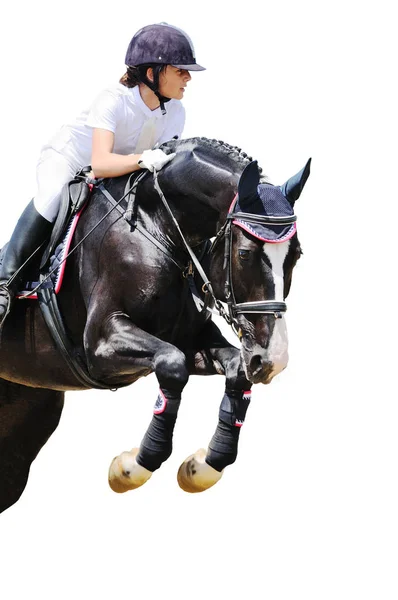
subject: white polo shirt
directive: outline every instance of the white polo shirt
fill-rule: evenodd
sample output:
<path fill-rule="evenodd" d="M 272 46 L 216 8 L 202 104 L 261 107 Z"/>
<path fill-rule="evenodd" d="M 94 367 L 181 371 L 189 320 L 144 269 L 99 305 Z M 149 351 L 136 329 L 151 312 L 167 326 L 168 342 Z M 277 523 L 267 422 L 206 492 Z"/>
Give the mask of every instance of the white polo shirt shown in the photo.
<path fill-rule="evenodd" d="M 77 169 L 90 164 L 92 147 L 92 136 L 93 128 L 100 128 L 113 132 L 115 137 L 113 152 L 119 154 L 141 153 L 143 150 L 152 148 L 155 143 L 161 143 L 169 140 L 175 136 L 181 137 L 185 121 L 185 110 L 180 101 L 172 99 L 165 104 L 167 113 L 163 116 L 160 107 L 154 110 L 147 107 L 141 97 L 138 86 L 128 88 L 119 83 L 103 90 L 88 109 L 84 110 L 74 121 L 63 126 L 41 150 L 50 148 L 61 154 Z"/>

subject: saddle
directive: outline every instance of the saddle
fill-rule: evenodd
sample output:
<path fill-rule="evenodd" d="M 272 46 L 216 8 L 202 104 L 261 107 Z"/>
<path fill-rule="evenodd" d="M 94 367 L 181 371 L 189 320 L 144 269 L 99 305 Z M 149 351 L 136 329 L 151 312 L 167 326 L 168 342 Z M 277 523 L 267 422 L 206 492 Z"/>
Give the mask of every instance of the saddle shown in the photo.
<path fill-rule="evenodd" d="M 40 268 L 43 268 L 53 254 L 57 245 L 69 228 L 71 219 L 76 215 L 81 213 L 89 198 L 95 181 L 90 178 L 91 166 L 83 167 L 76 175 L 75 178 L 65 185 L 61 193 L 61 205 L 52 233 L 49 243 L 42 257 Z"/>
<path fill-rule="evenodd" d="M 69 339 L 60 313 L 56 296 L 60 289 L 65 266 L 65 261 L 69 251 L 74 231 L 80 216 L 88 202 L 93 186 L 97 181 L 90 178 L 91 167 L 85 167 L 76 174 L 75 178 L 65 185 L 61 193 L 61 206 L 49 241 L 43 252 L 34 257 L 29 265 L 25 276 L 27 280 L 21 291 L 16 295 L 16 299 L 27 299 L 38 300 L 42 315 L 58 349 L 78 381 L 87 388 L 110 389 L 110 386 L 94 380 L 89 375 L 85 358 L 81 350 L 75 347 Z M 8 243 L 0 251 L 0 263 L 5 251 Z"/>
<path fill-rule="evenodd" d="M 45 287 L 52 287 L 57 295 L 60 290 L 65 268 L 65 260 L 70 248 L 73 235 L 79 218 L 90 197 L 93 182 L 88 175 L 91 171 L 91 167 L 85 167 L 76 174 L 75 178 L 66 184 L 61 191 L 61 203 L 59 212 L 53 228 L 51 236 L 47 246 L 32 259 L 26 270 L 24 282 L 15 299 L 26 298 L 32 300 L 37 300 L 37 293 L 32 293 L 40 284 Z M 8 243 L 0 250 L 0 263 L 8 245 Z M 43 278 L 39 274 L 46 272 L 46 279 L 43 283 Z"/>
<path fill-rule="evenodd" d="M 93 379 L 89 374 L 85 357 L 81 349 L 75 347 L 69 339 L 58 304 L 56 295 L 60 287 L 60 280 L 58 286 L 53 280 L 63 274 L 66 259 L 76 225 L 81 214 L 88 202 L 93 186 L 99 182 L 90 178 L 91 167 L 85 167 L 62 189 L 61 207 L 48 245 L 43 254 L 40 265 L 39 274 L 40 286 L 37 291 L 37 296 L 43 317 L 57 347 L 71 371 L 79 382 L 86 387 L 100 389 L 113 389 L 108 385 Z"/>

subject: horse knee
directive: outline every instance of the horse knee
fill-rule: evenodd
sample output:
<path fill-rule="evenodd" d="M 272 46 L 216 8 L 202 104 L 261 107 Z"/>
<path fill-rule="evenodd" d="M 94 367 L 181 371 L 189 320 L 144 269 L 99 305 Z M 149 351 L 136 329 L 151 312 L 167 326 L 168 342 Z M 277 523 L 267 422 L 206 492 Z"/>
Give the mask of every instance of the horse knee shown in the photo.
<path fill-rule="evenodd" d="M 189 376 L 188 370 L 186 364 L 186 358 L 183 352 L 182 352 L 176 348 L 172 348 L 167 353 L 163 353 L 156 356 L 154 361 L 156 374 L 161 388 L 174 389 L 182 390 L 185 386 L 188 380 Z"/>

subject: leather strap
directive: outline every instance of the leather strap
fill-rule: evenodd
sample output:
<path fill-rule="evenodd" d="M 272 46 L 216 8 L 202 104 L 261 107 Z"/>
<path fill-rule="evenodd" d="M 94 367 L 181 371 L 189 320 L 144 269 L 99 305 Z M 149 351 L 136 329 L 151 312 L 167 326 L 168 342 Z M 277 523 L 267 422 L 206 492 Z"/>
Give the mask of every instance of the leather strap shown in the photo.
<path fill-rule="evenodd" d="M 273 314 L 283 313 L 287 311 L 287 306 L 285 302 L 263 300 L 263 301 L 248 302 L 242 303 L 237 303 L 235 306 L 235 313 L 250 313 Z"/>
<path fill-rule="evenodd" d="M 231 220 L 237 219 L 246 221 L 247 222 L 256 223 L 266 225 L 287 225 L 292 224 L 297 221 L 297 215 L 285 216 L 270 216 L 258 215 L 250 213 L 239 212 L 235 212 L 230 214 L 226 217 Z"/>

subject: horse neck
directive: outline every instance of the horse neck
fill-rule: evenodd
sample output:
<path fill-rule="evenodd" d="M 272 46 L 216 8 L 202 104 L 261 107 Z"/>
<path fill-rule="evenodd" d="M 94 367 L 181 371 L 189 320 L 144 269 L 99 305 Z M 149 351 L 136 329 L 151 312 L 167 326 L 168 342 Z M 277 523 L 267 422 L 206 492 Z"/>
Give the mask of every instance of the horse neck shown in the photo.
<path fill-rule="evenodd" d="M 158 174 L 158 183 L 175 217 L 189 244 L 196 244 L 203 240 L 214 236 L 224 221 L 232 201 L 236 193 L 239 175 L 220 168 L 207 170 L 205 176 L 200 169 L 196 170 L 187 168 L 181 174 L 181 168 L 177 164 L 177 169 L 169 169 Z M 171 218 L 165 214 L 165 208 L 159 195 L 154 189 L 152 177 L 148 177 L 142 187 L 142 193 L 151 200 L 146 211 L 152 222 L 157 223 L 162 229 L 166 228 L 169 235 L 173 236 L 173 228 L 170 229 Z"/>

